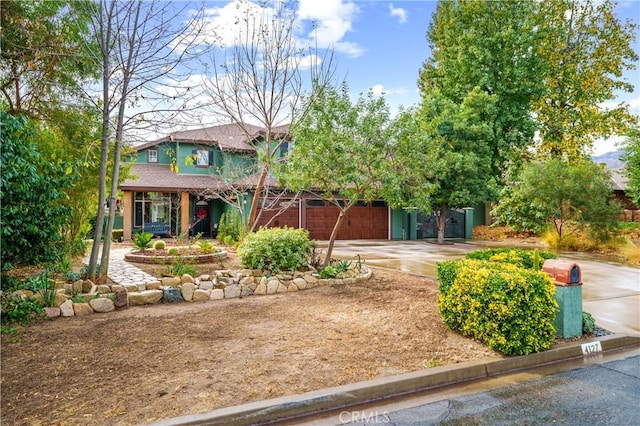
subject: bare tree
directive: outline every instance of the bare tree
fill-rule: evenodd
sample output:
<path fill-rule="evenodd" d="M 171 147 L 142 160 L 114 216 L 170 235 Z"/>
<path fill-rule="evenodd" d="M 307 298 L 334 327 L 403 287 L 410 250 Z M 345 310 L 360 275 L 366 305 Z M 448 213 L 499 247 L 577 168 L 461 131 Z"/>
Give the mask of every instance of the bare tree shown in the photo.
<path fill-rule="evenodd" d="M 166 109 L 156 107 L 162 101 L 168 87 L 174 94 L 173 99 L 181 88 L 189 91 L 181 84 L 186 78 L 184 70 L 178 70 L 178 66 L 186 62 L 190 40 L 194 40 L 193 33 L 199 31 L 199 26 L 195 23 L 200 15 L 193 16 L 190 21 L 181 25 L 176 21 L 184 19 L 183 13 L 187 6 L 177 7 L 174 3 L 157 1 L 121 1 L 100 0 L 98 8 L 94 11 L 92 24 L 99 48 L 96 59 L 102 64 L 102 96 L 94 104 L 100 109 L 103 118 L 102 151 L 99 196 L 96 227 L 88 271 L 89 276 L 95 280 L 100 241 L 102 236 L 106 193 L 108 156 L 110 142 L 114 145 L 113 164 L 109 197 L 109 214 L 104 236 L 100 270 L 97 275 L 100 280 L 106 280 L 112 230 L 114 221 L 120 168 L 120 157 L 126 129 L 139 124 L 144 113 L 150 111 L 159 114 L 165 112 L 177 116 L 180 107 L 175 108 L 175 101 Z M 152 124 L 153 120 L 147 115 L 146 122 Z M 115 139 L 111 136 L 115 127 Z M 138 110 L 129 111 L 137 105 Z M 147 108 L 139 106 L 144 102 Z"/>
<path fill-rule="evenodd" d="M 321 53 L 317 47 L 302 47 L 294 32 L 296 25 L 294 12 L 286 2 L 275 2 L 274 7 L 246 8 L 237 19 L 235 39 L 232 46 L 219 51 L 214 49 L 211 56 L 211 77 L 205 81 L 204 89 L 211 100 L 209 106 L 212 113 L 240 126 L 257 152 L 258 168 L 247 224 L 248 231 L 255 230 L 258 222 L 259 204 L 269 205 L 265 200 L 273 194 L 275 187 L 267 183 L 282 143 L 288 140 L 288 127 L 301 104 L 300 100 L 307 87 L 319 87 L 332 83 L 335 71 L 333 52 L 328 49 Z M 263 139 L 256 140 L 252 125 L 258 125 L 264 129 Z"/>

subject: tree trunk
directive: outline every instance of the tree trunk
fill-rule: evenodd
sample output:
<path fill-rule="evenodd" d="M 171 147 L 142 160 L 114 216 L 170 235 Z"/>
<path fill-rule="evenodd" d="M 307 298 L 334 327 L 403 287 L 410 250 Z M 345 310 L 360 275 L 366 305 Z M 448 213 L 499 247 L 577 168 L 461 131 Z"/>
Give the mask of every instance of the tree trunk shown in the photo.
<path fill-rule="evenodd" d="M 438 230 L 438 234 L 437 239 L 438 244 L 444 244 L 445 235 L 446 217 L 446 204 L 442 203 L 439 208 L 439 214 L 436 215 L 436 222 Z"/>
<path fill-rule="evenodd" d="M 269 165 L 265 164 L 263 167 L 256 185 L 251 205 L 248 221 L 247 228 L 249 232 L 254 232 L 257 224 L 257 214 L 258 206 L 269 170 Z"/>

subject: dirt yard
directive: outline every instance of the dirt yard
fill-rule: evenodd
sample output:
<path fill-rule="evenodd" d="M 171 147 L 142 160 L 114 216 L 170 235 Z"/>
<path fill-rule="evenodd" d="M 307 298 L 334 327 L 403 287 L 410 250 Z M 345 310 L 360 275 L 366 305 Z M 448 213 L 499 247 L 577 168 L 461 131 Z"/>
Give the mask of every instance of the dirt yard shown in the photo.
<path fill-rule="evenodd" d="M 376 268 L 370 281 L 348 286 L 321 287 L 293 293 L 198 303 L 160 304 L 144 307 L 133 307 L 106 314 L 56 319 L 27 326 L 17 335 L 2 335 L 1 397 L 2 423 L 9 425 L 123 425 L 142 424 L 169 417 L 205 412 L 219 408 L 407 372 L 435 366 L 500 356 L 480 344 L 448 330 L 442 323 L 436 306 L 437 284 L 432 280 Z M 225 261 L 224 267 L 231 268 L 238 262 L 232 258 Z M 158 267 L 138 265 L 149 272 Z M 205 265 L 213 270 L 221 265 Z"/>

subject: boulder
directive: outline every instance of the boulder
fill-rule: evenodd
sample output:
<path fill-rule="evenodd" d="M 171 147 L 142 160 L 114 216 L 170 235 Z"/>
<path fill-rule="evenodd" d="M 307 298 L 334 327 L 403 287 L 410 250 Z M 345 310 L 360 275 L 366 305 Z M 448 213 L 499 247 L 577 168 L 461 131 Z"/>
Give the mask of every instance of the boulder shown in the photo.
<path fill-rule="evenodd" d="M 176 277 L 165 277 L 161 279 L 162 286 L 167 286 L 176 287 L 180 285 L 181 283 L 181 279 Z"/>
<path fill-rule="evenodd" d="M 196 289 L 193 295 L 193 301 L 195 302 L 204 301 L 208 301 L 212 290 L 208 290 Z"/>
<path fill-rule="evenodd" d="M 115 303 L 109 298 L 102 297 L 98 298 L 95 298 L 89 301 L 90 306 L 94 312 L 103 313 L 110 312 L 115 310 Z"/>
<path fill-rule="evenodd" d="M 304 289 L 307 287 L 307 283 L 305 279 L 303 278 L 295 278 L 293 281 L 293 283 L 299 290 L 303 290 Z"/>
<path fill-rule="evenodd" d="M 275 294 L 277 291 L 278 287 L 280 284 L 279 280 L 275 279 L 277 278 L 272 278 L 267 284 L 267 294 Z"/>
<path fill-rule="evenodd" d="M 194 283 L 195 285 L 195 281 L 194 277 L 189 274 L 183 274 L 181 277 L 181 282 L 182 284 L 189 283 Z"/>
<path fill-rule="evenodd" d="M 224 288 L 224 294 L 225 298 L 236 298 L 240 296 L 240 287 L 237 285 L 230 285 Z"/>
<path fill-rule="evenodd" d="M 74 316 L 73 303 L 70 299 L 68 299 L 60 305 L 61 313 L 63 317 L 69 317 Z"/>
<path fill-rule="evenodd" d="M 148 282 L 145 284 L 146 290 L 157 290 L 161 288 L 162 284 L 160 281 L 155 281 L 151 282 Z"/>
<path fill-rule="evenodd" d="M 168 286 L 162 288 L 163 294 L 162 303 L 169 303 L 182 302 L 183 298 L 179 287 L 174 287 Z"/>
<path fill-rule="evenodd" d="M 74 314 L 74 315 L 79 316 L 81 316 L 93 314 L 93 310 L 89 304 L 90 303 L 72 303 Z"/>
<path fill-rule="evenodd" d="M 107 285 L 101 284 L 103 285 L 98 285 L 96 291 L 102 294 L 107 294 L 112 292 L 111 288 Z"/>
<path fill-rule="evenodd" d="M 210 300 L 217 300 L 224 299 L 224 291 L 221 289 L 213 289 L 211 292 L 210 297 L 209 295 Z"/>
<path fill-rule="evenodd" d="M 84 293 L 90 293 L 92 289 L 95 285 L 92 281 L 87 279 L 82 282 L 82 288 L 81 292 Z"/>
<path fill-rule="evenodd" d="M 215 284 L 211 281 L 207 280 L 208 281 L 200 281 L 199 285 L 199 289 L 204 290 L 213 289 L 214 285 Z"/>
<path fill-rule="evenodd" d="M 185 301 L 189 302 L 193 301 L 193 296 L 196 289 L 196 284 L 191 282 L 187 282 L 181 285 L 181 292 L 182 296 Z"/>
<path fill-rule="evenodd" d="M 163 295 L 163 291 L 159 290 L 144 290 L 146 291 L 128 293 L 128 301 L 130 306 L 140 305 L 153 304 L 158 303 L 162 299 Z"/>
<path fill-rule="evenodd" d="M 114 303 L 115 307 L 119 309 L 122 308 L 126 308 L 128 305 L 128 294 L 125 288 L 121 286 L 118 286 L 120 288 L 115 288 L 116 286 L 113 286 L 115 296 L 115 300 Z"/>
<path fill-rule="evenodd" d="M 267 287 L 265 284 L 261 283 L 260 282 L 253 292 L 253 294 L 258 295 L 266 295 L 267 293 Z"/>
<path fill-rule="evenodd" d="M 58 307 L 44 307 L 44 310 L 48 318 L 55 318 L 60 316 L 61 314 L 61 309 Z"/>

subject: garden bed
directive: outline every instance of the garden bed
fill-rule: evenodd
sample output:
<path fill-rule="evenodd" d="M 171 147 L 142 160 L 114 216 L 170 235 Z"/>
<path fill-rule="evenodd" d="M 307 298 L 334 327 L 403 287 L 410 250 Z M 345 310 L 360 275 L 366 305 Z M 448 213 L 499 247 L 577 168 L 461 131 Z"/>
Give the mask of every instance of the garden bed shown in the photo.
<path fill-rule="evenodd" d="M 222 250 L 213 253 L 205 254 L 201 253 L 199 249 L 182 249 L 176 254 L 170 254 L 170 250 L 162 249 L 164 250 L 148 250 L 132 252 L 125 255 L 125 260 L 129 262 L 149 264 L 169 264 L 177 260 L 183 261 L 187 263 L 201 264 L 212 263 L 219 261 L 227 256 L 227 252 Z"/>

